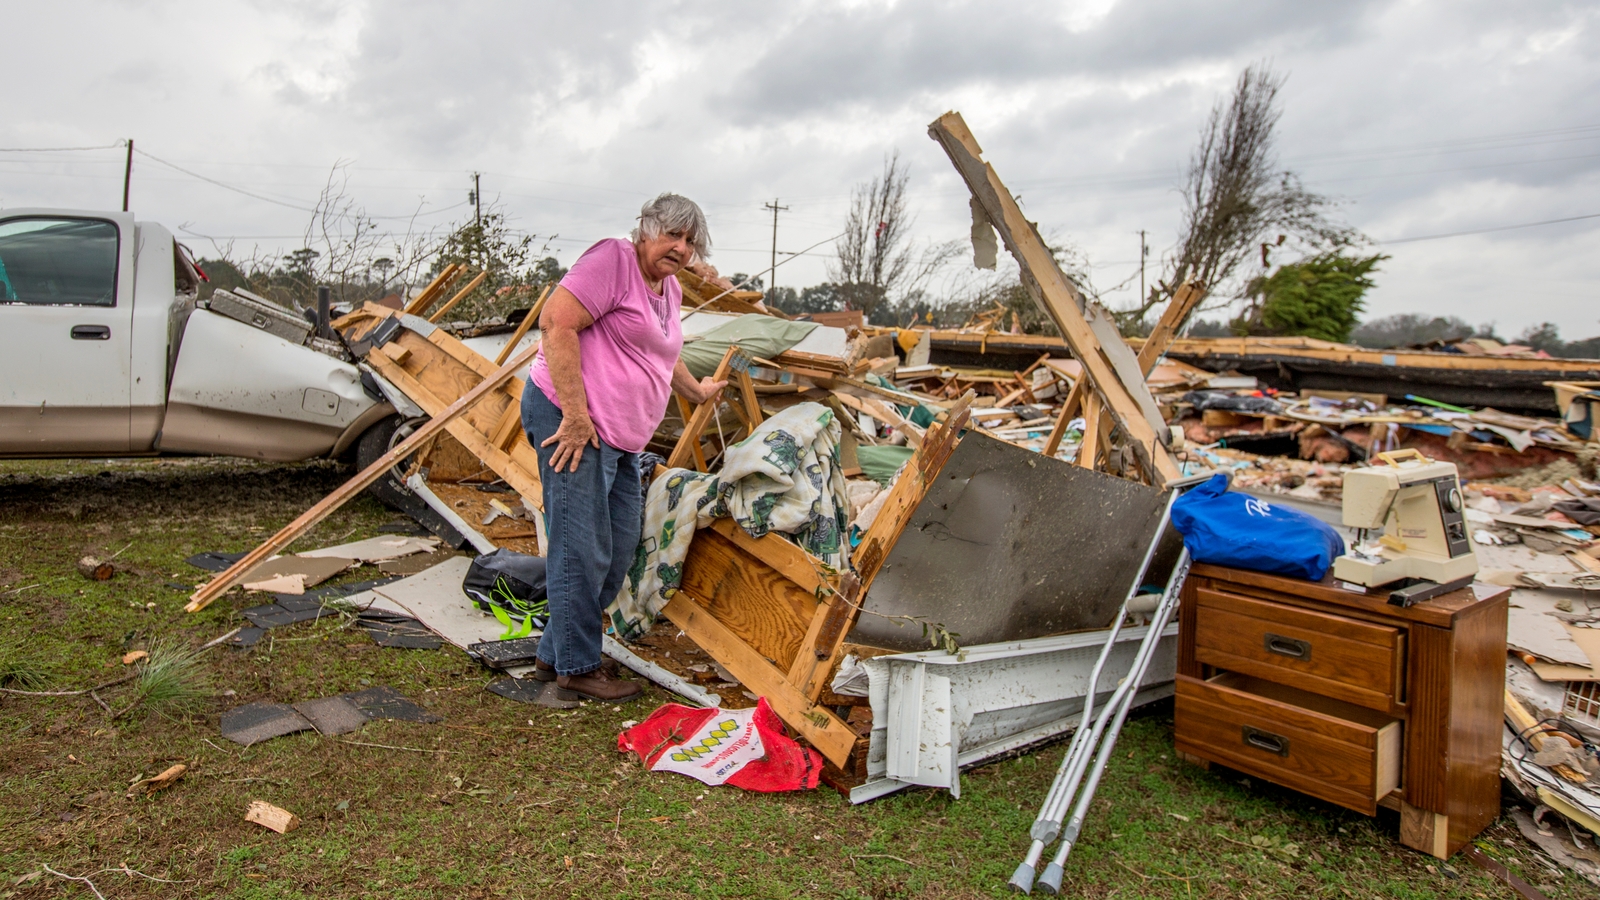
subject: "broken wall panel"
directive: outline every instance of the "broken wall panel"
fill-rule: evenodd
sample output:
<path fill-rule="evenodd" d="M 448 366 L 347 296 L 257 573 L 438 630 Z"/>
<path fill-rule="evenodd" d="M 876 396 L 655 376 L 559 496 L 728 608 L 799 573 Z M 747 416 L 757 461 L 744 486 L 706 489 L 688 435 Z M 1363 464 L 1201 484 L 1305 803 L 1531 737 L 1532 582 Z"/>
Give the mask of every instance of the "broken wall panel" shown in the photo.
<path fill-rule="evenodd" d="M 1157 489 L 1071 465 L 980 434 L 964 436 L 921 499 L 866 594 L 863 612 L 849 638 L 853 642 L 905 651 L 926 649 L 930 642 L 918 622 L 935 625 L 957 635 L 960 645 L 986 644 L 1106 626 L 1114 616 L 1160 521 L 1165 496 Z"/>

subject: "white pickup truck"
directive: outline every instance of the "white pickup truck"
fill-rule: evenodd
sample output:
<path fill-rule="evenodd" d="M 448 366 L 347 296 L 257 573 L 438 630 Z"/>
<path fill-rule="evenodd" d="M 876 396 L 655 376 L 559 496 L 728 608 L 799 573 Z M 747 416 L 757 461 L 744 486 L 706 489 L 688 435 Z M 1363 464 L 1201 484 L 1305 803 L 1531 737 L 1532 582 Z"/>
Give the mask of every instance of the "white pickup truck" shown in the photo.
<path fill-rule="evenodd" d="M 401 417 L 370 377 L 344 358 L 287 339 L 195 303 L 202 277 L 169 231 L 157 224 L 136 221 L 131 213 L 19 209 L 0 211 L 0 457 L 129 456 L 163 454 L 215 454 L 271 460 L 299 460 L 352 453 L 362 464 L 384 452 Z"/>

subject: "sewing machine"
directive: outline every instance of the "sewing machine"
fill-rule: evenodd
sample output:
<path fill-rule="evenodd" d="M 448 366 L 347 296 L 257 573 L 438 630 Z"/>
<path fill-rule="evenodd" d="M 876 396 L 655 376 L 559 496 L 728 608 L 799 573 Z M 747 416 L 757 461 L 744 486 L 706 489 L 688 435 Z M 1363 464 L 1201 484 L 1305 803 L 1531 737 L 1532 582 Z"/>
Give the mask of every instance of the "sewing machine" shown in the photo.
<path fill-rule="evenodd" d="M 1376 454 L 1376 464 L 1344 473 L 1342 515 L 1345 526 L 1362 530 L 1351 552 L 1334 560 L 1333 573 L 1337 579 L 1371 587 L 1407 581 L 1391 593 L 1390 602 L 1403 606 L 1466 585 L 1479 570 L 1463 513 L 1464 504 L 1455 464 L 1431 460 L 1414 449 Z M 1366 531 L 1383 529 L 1376 541 L 1368 543 Z"/>

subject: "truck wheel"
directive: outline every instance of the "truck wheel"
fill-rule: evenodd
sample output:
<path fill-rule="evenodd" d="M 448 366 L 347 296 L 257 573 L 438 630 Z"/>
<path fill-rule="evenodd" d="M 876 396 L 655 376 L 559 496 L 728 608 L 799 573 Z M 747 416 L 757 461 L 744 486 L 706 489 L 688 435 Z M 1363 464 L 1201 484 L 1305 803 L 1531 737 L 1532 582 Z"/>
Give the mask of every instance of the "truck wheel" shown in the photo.
<path fill-rule="evenodd" d="M 359 470 L 364 470 L 398 444 L 425 422 L 426 418 L 406 419 L 397 415 L 378 422 L 361 435 L 356 444 L 356 464 Z M 401 477 L 405 467 L 402 462 L 366 489 L 389 507 L 405 512 L 420 504 L 410 490 L 406 488 Z"/>

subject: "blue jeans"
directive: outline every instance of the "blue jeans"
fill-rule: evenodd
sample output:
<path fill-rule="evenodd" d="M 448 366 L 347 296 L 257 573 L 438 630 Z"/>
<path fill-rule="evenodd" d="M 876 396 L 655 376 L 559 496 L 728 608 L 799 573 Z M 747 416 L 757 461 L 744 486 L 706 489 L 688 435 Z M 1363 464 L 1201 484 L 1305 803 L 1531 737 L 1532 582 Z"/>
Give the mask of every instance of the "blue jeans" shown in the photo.
<path fill-rule="evenodd" d="M 559 675 L 581 675 L 600 668 L 604 610 L 618 594 L 634 558 L 642 527 L 642 496 L 638 454 L 620 451 L 601 440 L 601 447 L 585 446 L 577 471 L 553 472 L 549 461 L 556 448 L 540 446 L 560 427 L 563 414 L 531 381 L 524 386 L 521 411 L 523 427 L 538 456 L 549 545 L 546 549 L 546 582 L 549 605 L 549 621 L 536 651 L 539 659 L 554 667 Z"/>

